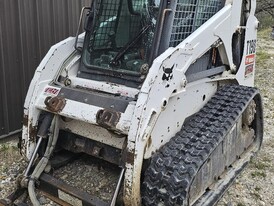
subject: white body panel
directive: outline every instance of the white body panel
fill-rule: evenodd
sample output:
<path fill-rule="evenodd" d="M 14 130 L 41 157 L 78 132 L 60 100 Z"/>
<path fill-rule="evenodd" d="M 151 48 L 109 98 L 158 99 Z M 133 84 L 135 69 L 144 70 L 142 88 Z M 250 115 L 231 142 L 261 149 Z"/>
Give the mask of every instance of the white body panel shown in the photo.
<path fill-rule="evenodd" d="M 24 108 L 24 117 L 26 120 L 24 121 L 22 137 L 25 145 L 24 150 L 27 157 L 30 158 L 35 146 L 35 132 L 38 122 L 38 118 L 40 113 L 38 109 L 35 105 L 38 100 L 40 94 L 42 94 L 45 87 L 47 85 L 53 80 L 62 64 L 65 59 L 69 57 L 72 52 L 74 52 L 74 38 L 69 38 L 57 44 L 51 47 L 51 48 L 38 67 L 31 82 L 25 101 Z"/>
<path fill-rule="evenodd" d="M 146 159 L 150 158 L 153 153 L 159 148 L 159 145 L 162 145 L 169 141 L 170 137 L 172 137 L 179 131 L 180 131 L 183 124 L 185 120 L 185 118 L 197 112 L 201 109 L 201 105 L 204 105 L 215 93 L 217 89 L 217 83 L 207 83 L 202 81 L 198 81 L 191 85 L 188 85 L 185 90 L 180 91 L 170 97 L 168 105 L 161 113 L 158 118 L 157 123 L 153 129 L 149 138 L 144 158 Z"/>

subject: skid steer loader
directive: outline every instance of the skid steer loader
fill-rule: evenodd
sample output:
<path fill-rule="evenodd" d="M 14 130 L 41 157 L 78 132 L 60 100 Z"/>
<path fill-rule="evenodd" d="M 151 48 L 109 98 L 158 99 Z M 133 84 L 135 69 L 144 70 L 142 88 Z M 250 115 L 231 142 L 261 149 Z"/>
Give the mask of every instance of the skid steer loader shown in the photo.
<path fill-rule="evenodd" d="M 38 67 L 29 88 L 24 107 L 23 133 L 21 149 L 29 160 L 29 164 L 21 178 L 18 189 L 6 199 L 1 201 L 3 205 L 16 204 L 14 200 L 26 190 L 32 205 L 40 205 L 37 195 L 37 189 L 44 191 L 53 200 L 64 205 L 196 205 L 210 206 L 216 204 L 228 187 L 258 150 L 262 142 L 263 130 L 262 104 L 259 92 L 254 87 L 255 58 L 258 21 L 254 15 L 256 6 L 256 0 L 94 0 L 89 8 L 83 8 L 81 18 L 85 17 L 84 27 L 86 33 L 65 40 L 53 46 Z M 62 151 L 87 154 L 91 158 L 110 167 L 120 168 L 111 200 L 103 200 L 73 186 L 63 182 L 52 175 L 55 160 Z"/>

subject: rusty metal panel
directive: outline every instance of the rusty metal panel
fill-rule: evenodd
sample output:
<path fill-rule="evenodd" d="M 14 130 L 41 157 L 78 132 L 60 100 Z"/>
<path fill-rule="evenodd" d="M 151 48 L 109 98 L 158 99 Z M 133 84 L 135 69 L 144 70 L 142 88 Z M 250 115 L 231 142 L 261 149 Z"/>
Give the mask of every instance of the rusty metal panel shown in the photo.
<path fill-rule="evenodd" d="M 23 105 L 25 96 L 30 82 L 36 68 L 51 46 L 56 43 L 69 36 L 75 36 L 78 24 L 80 12 L 83 6 L 90 6 L 91 0 L 38 0 L 1 0 L 0 3 L 0 138 L 4 137 L 19 130 L 20 130 L 23 111 Z"/>

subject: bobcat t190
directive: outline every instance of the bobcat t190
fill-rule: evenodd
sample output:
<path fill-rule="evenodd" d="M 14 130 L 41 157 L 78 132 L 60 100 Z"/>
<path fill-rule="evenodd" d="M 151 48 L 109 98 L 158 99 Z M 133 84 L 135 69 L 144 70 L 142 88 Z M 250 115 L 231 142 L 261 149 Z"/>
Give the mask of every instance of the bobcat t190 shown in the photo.
<path fill-rule="evenodd" d="M 67 202 L 72 205 L 196 205 L 214 205 L 260 147 L 262 142 L 263 130 L 262 104 L 259 92 L 254 87 L 255 58 L 258 21 L 254 15 L 256 4 L 254 0 L 94 0 L 89 8 L 83 8 L 81 17 L 86 16 L 84 25 L 85 33 L 74 38 L 69 38 L 53 46 L 38 67 L 29 88 L 24 107 L 23 133 L 21 150 L 30 161 L 21 179 L 20 188 L 28 188 L 28 194 L 33 205 L 40 205 L 35 188 L 45 191 L 57 202 Z M 76 153 L 83 152 L 105 163 L 120 168 L 120 173 L 117 177 L 117 185 L 111 200 L 107 202 L 63 183 L 52 176 L 49 167 L 54 168 L 53 160 L 61 149 Z M 11 203 L 20 192 L 16 192 L 8 199 Z"/>

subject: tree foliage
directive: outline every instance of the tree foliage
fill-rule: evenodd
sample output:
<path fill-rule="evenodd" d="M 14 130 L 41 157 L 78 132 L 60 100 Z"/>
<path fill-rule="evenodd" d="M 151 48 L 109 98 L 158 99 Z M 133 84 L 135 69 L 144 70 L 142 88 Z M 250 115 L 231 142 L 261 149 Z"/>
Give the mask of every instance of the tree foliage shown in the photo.
<path fill-rule="evenodd" d="M 258 14 L 263 13 L 268 14 L 272 16 L 273 19 L 274 17 L 274 0 L 257 0 L 257 8 L 256 13 Z"/>

